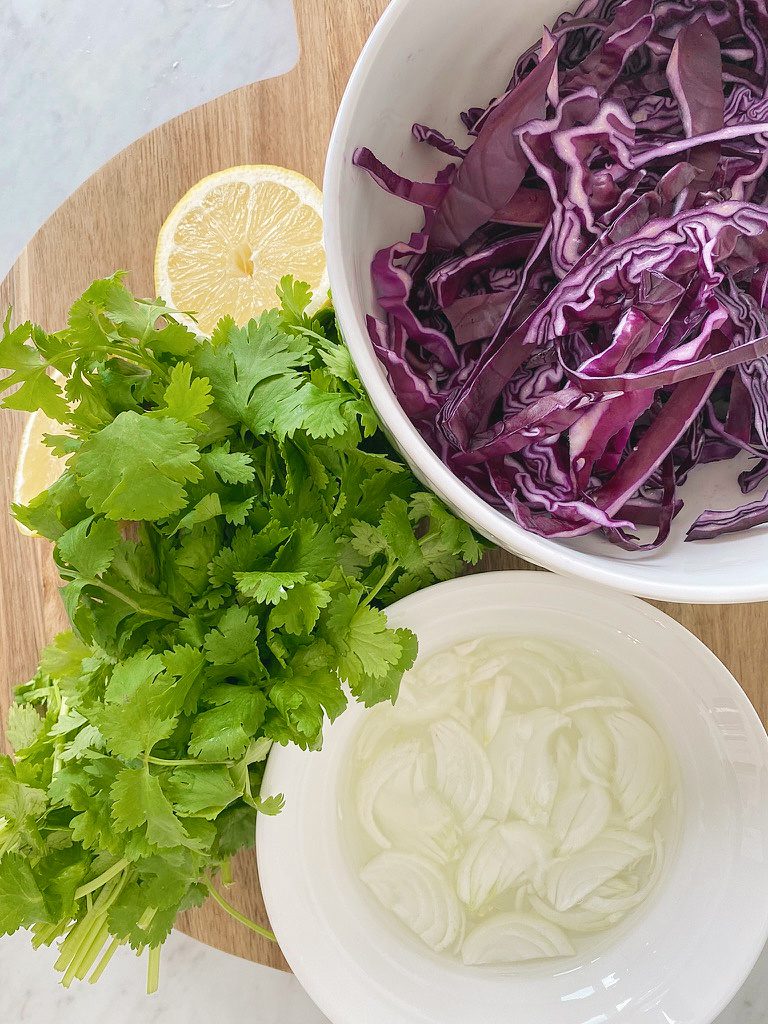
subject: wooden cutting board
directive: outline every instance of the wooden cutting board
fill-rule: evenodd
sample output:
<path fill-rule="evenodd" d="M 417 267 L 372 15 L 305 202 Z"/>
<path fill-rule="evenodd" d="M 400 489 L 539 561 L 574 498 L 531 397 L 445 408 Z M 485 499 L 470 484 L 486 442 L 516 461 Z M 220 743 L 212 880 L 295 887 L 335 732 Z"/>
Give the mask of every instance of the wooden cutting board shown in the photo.
<path fill-rule="evenodd" d="M 296 168 L 320 184 L 328 138 L 339 101 L 353 64 L 388 0 L 295 0 L 300 56 L 297 66 L 283 77 L 245 87 L 187 113 L 151 132 L 109 162 L 70 197 L 33 238 L 0 288 L 0 310 L 12 303 L 16 322 L 29 318 L 52 330 L 62 327 L 70 304 L 92 280 L 122 268 L 130 271 L 129 285 L 139 294 L 151 295 L 153 258 L 157 233 L 168 211 L 193 183 L 215 170 L 243 163 L 273 163 Z M 66 625 L 48 545 L 21 537 L 7 513 L 23 416 L 4 411 L 0 416 L 0 725 L 4 734 L 7 707 L 15 685 L 33 674 L 41 647 Z M 667 605 L 663 608 L 704 640 L 741 681 L 764 721 L 768 720 L 768 608 L 764 605 L 726 607 Z M 274 967 L 288 969 L 278 949 L 235 923 L 211 901 L 204 908 L 185 914 L 180 925 L 185 932 L 213 946 Z M 266 923 L 253 854 L 240 855 L 228 899 L 255 920 Z M 496 551 L 487 557 L 482 569 L 528 567 L 512 556 Z"/>

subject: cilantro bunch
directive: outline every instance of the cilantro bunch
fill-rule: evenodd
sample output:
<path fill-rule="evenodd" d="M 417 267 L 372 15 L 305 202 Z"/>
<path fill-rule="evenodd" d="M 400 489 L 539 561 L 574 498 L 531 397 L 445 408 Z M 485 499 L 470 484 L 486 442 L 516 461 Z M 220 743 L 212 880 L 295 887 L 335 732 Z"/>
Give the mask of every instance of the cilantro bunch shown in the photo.
<path fill-rule="evenodd" d="M 37 946 L 60 940 L 62 980 L 98 978 L 119 944 L 149 949 L 149 991 L 157 986 L 159 951 L 178 913 L 212 897 L 248 927 L 270 934 L 235 911 L 220 892 L 233 854 L 252 843 L 256 813 L 278 813 L 283 797 L 260 792 L 265 760 L 272 742 L 319 748 L 324 721 L 336 719 L 351 697 L 368 704 L 395 699 L 402 674 L 416 658 L 416 639 L 408 630 L 388 628 L 382 606 L 478 560 L 482 549 L 471 531 L 419 485 L 385 440 L 328 308 L 308 318 L 309 289 L 285 277 L 277 290 L 281 306 L 240 328 L 227 318 L 203 341 L 177 322 L 162 303 L 136 300 L 117 276 L 94 283 L 70 310 L 67 329 L 52 335 L 26 322 L 12 330 L 7 319 L 0 345 L 5 407 L 44 411 L 63 425 L 47 442 L 67 463 L 60 480 L 14 514 L 23 524 L 50 540 L 64 586 L 61 593 L 72 627 L 44 650 L 36 677 L 18 689 L 7 732 L 16 758 L 0 757 L 0 934 L 31 926 Z M 61 389 L 51 369 L 67 380 Z"/>

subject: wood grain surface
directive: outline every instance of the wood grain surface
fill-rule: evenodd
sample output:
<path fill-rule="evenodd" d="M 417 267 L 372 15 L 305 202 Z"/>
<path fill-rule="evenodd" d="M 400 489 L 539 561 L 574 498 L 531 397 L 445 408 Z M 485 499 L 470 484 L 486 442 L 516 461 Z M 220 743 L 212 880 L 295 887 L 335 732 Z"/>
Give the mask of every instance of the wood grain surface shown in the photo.
<path fill-rule="evenodd" d="M 274 163 L 296 168 L 320 184 L 327 142 L 338 104 L 353 63 L 387 0 L 295 0 L 300 55 L 297 67 L 282 77 L 245 87 L 174 119 L 135 143 L 102 168 L 58 210 L 31 241 L 0 288 L 0 310 L 12 303 L 17 321 L 30 318 L 52 330 L 62 327 L 70 304 L 92 280 L 122 268 L 130 271 L 129 285 L 140 295 L 152 293 L 152 266 L 157 233 L 168 211 L 194 182 L 215 170 L 242 163 Z M 21 414 L 3 412 L 0 418 L 0 722 L 4 734 L 6 713 L 14 686 L 34 673 L 40 648 L 67 624 L 58 595 L 58 583 L 46 544 L 21 537 L 7 513 L 22 421 Z M 768 718 L 767 652 L 768 610 L 764 604 L 728 607 L 664 605 L 664 609 L 702 639 L 739 679 L 765 722 Z M 213 946 L 274 967 L 288 969 L 278 949 L 241 927 L 210 901 L 202 909 L 184 914 L 180 926 L 185 932 Z M 266 922 L 253 855 L 249 851 L 238 858 L 228 899 L 255 920 Z M 531 568 L 509 554 L 490 553 L 481 568 Z"/>

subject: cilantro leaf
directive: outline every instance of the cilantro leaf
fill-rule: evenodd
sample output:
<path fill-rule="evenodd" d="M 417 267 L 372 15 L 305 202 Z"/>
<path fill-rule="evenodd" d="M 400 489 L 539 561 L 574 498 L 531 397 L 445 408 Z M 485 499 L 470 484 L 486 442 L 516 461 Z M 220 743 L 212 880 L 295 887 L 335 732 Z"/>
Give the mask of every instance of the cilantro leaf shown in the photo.
<path fill-rule="evenodd" d="M 39 409 L 54 420 L 65 422 L 69 414 L 68 406 L 59 386 L 48 373 L 48 357 L 53 340 L 27 321 L 11 331 L 7 317 L 0 342 L 0 369 L 12 371 L 0 384 L 0 389 L 4 391 L 20 384 L 14 392 L 6 393 L 2 405 L 6 408 L 33 412 Z"/>
<path fill-rule="evenodd" d="M 350 531 L 351 537 L 350 544 L 355 551 L 366 560 L 361 564 L 365 564 L 380 554 L 386 553 L 390 548 L 389 541 L 381 529 L 367 522 L 356 521 L 351 524 Z"/>
<path fill-rule="evenodd" d="M 16 752 L 22 751 L 33 744 L 43 730 L 44 724 L 38 712 L 31 705 L 12 704 L 8 711 L 8 717 L 6 733 L 7 738 Z"/>
<path fill-rule="evenodd" d="M 44 814 L 46 802 L 44 791 L 23 781 L 18 776 L 17 769 L 8 757 L 0 755 L 0 819 L 5 819 L 0 832 L 0 854 L 26 845 L 34 849 L 40 846 L 38 827 L 39 818 Z"/>
<path fill-rule="evenodd" d="M 205 430 L 205 423 L 199 418 L 207 412 L 213 402 L 209 380 L 203 377 L 192 377 L 193 369 L 189 363 L 181 362 L 173 366 L 170 375 L 170 382 L 163 394 L 163 404 L 151 415 L 161 417 L 171 417 L 178 421 L 185 423 L 195 431 Z"/>
<path fill-rule="evenodd" d="M 204 646 L 207 659 L 214 665 L 232 665 L 249 655 L 254 651 L 260 630 L 258 618 L 251 615 L 247 608 L 235 605 L 228 608 L 221 617 L 216 628 L 211 630 L 205 637 Z"/>
<path fill-rule="evenodd" d="M 293 428 L 297 396 L 301 381 L 297 371 L 307 355 L 306 347 L 301 340 L 281 329 L 279 316 L 274 311 L 264 313 L 258 321 L 253 320 L 244 328 L 229 327 L 226 344 L 203 343 L 194 355 L 194 366 L 199 373 L 209 379 L 217 407 L 234 422 L 240 422 L 257 436 L 270 430 L 283 435 Z"/>
<path fill-rule="evenodd" d="M 191 529 L 195 526 L 209 521 L 217 516 L 222 514 L 222 507 L 219 495 L 215 493 L 211 493 L 204 497 L 179 520 L 176 526 L 176 530 L 183 529 Z"/>
<path fill-rule="evenodd" d="M 100 519 L 92 516 L 82 520 L 63 534 L 57 541 L 57 552 L 64 562 L 86 577 L 100 577 L 111 565 L 121 539 L 119 529 L 115 523 L 106 519 Z"/>
<path fill-rule="evenodd" d="M 418 649 L 418 643 L 415 634 L 406 629 L 396 629 L 395 633 L 401 652 L 397 661 L 389 666 L 385 672 L 376 676 L 363 673 L 355 676 L 350 683 L 351 692 L 367 707 L 371 707 L 383 701 L 396 702 L 403 674 L 414 664 Z"/>
<path fill-rule="evenodd" d="M 298 281 L 289 275 L 281 277 L 276 289 L 276 293 L 281 305 L 284 320 L 288 324 L 294 326 L 303 324 L 305 318 L 304 314 L 312 298 L 311 288 L 304 282 Z"/>
<path fill-rule="evenodd" d="M 362 592 L 361 588 L 353 588 L 349 593 L 335 598 L 329 610 L 326 627 L 327 636 L 339 655 L 339 670 L 352 686 L 361 673 L 375 678 L 385 676 L 400 660 L 403 653 L 402 644 L 396 632 L 388 627 L 385 613 L 361 602 Z"/>
<path fill-rule="evenodd" d="M 163 792 L 158 779 L 145 768 L 124 768 L 116 778 L 111 790 L 113 826 L 120 832 L 129 831 L 143 835 L 150 848 L 166 849 L 181 846 L 188 846 L 194 850 L 198 845 L 190 836 L 174 813 L 172 806 Z"/>
<path fill-rule="evenodd" d="M 223 546 L 211 562 L 209 573 L 211 583 L 215 586 L 235 583 L 235 571 L 249 571 L 255 568 L 261 559 L 277 549 L 291 534 L 291 528 L 270 520 L 257 534 L 249 525 L 237 530 L 232 537 L 230 546 Z"/>
<path fill-rule="evenodd" d="M 33 532 L 54 541 L 90 513 L 72 473 L 68 469 L 57 481 L 30 501 L 26 506 L 12 505 L 12 512 L 15 518 Z"/>
<path fill-rule="evenodd" d="M 115 520 L 126 519 L 141 520 L 162 519 L 181 509 L 186 501 L 186 493 L 183 485 L 200 479 L 200 472 L 195 464 L 199 459 L 199 451 L 194 444 L 194 432 L 188 425 L 170 418 L 160 421 L 132 412 L 123 412 L 86 442 L 73 458 L 73 467 L 81 491 L 92 510 Z"/>
<path fill-rule="evenodd" d="M 418 571 L 425 560 L 409 517 L 409 509 L 407 503 L 401 498 L 394 496 L 388 501 L 383 509 L 380 526 L 381 533 L 387 542 L 389 549 L 397 560 L 402 563 L 405 570 L 411 572 Z"/>
<path fill-rule="evenodd" d="M 347 400 L 347 396 L 321 390 L 312 383 L 308 383 L 300 391 L 301 403 L 296 424 L 312 438 L 328 438 L 345 433 L 348 428 L 348 422 L 343 413 L 343 408 Z"/>
<path fill-rule="evenodd" d="M 202 764 L 191 767 L 175 768 L 162 788 L 171 802 L 176 813 L 183 816 L 197 816 L 213 819 L 227 807 L 242 795 L 242 789 L 235 785 L 228 769 L 224 766 Z"/>
<path fill-rule="evenodd" d="M 38 886 L 30 866 L 20 854 L 8 853 L 0 861 L 0 935 L 9 934 L 23 927 L 28 927 L 37 922 L 49 920 L 43 895 Z"/>
<path fill-rule="evenodd" d="M 298 583 L 302 583 L 306 578 L 305 572 L 257 571 L 249 572 L 235 572 L 234 577 L 239 591 L 245 595 L 260 603 L 277 604 L 286 598 L 290 589 Z"/>
<path fill-rule="evenodd" d="M 240 850 L 252 848 L 255 842 L 256 808 L 240 803 L 230 806 L 220 813 L 215 820 L 216 834 L 214 848 L 221 858 L 228 858 Z"/>
<path fill-rule="evenodd" d="M 230 452 L 230 442 L 226 442 L 224 445 L 218 446 L 203 454 L 201 458 L 201 468 L 213 472 L 226 484 L 246 484 L 251 482 L 255 475 L 251 456 L 244 452 Z"/>
<path fill-rule="evenodd" d="M 291 674 L 271 687 L 269 694 L 275 712 L 267 722 L 267 734 L 279 742 L 293 742 L 305 749 L 317 749 L 320 745 L 325 716 L 332 722 L 345 710 L 347 702 L 336 674 L 327 670 L 319 669 L 314 671 Z"/>
<path fill-rule="evenodd" d="M 199 714 L 193 723 L 188 753 L 204 761 L 217 761 L 235 759 L 242 755 L 250 740 L 263 721 L 266 707 L 266 698 L 262 691 L 254 687 L 223 685 L 212 688 L 206 693 L 206 702 L 215 706 Z"/>
<path fill-rule="evenodd" d="M 483 552 L 483 545 L 467 524 L 453 516 L 436 496 L 425 492 L 418 492 L 413 495 L 410 504 L 412 518 L 417 522 L 429 519 L 430 528 L 422 547 L 427 558 L 436 558 L 450 555 L 475 565 L 480 559 Z"/>
<path fill-rule="evenodd" d="M 311 582 L 303 583 L 294 586 L 284 594 L 281 600 L 270 613 L 268 623 L 270 633 L 282 629 L 292 635 L 307 635 L 311 633 L 318 621 L 321 610 L 329 604 L 332 598 L 331 594 L 324 584 Z"/>
<path fill-rule="evenodd" d="M 146 651 L 140 651 L 116 666 L 106 688 L 104 703 L 93 708 L 89 717 L 99 729 L 111 753 L 131 760 L 151 751 L 155 744 L 171 735 L 177 715 L 181 710 L 181 692 L 171 683 L 164 685 L 160 677 L 164 668 L 163 657 Z"/>
<path fill-rule="evenodd" d="M 252 797 L 251 801 L 259 813 L 271 816 L 279 814 L 283 809 L 285 805 L 285 796 L 280 794 L 264 797 Z"/>

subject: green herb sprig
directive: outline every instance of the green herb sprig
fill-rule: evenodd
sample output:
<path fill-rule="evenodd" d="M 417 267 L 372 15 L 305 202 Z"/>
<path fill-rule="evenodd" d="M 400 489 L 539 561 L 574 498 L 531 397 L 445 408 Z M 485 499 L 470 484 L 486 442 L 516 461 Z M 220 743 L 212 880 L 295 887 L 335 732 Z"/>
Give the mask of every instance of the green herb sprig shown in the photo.
<path fill-rule="evenodd" d="M 328 308 L 308 317 L 308 287 L 285 277 L 278 288 L 280 307 L 241 327 L 224 318 L 209 339 L 198 339 L 161 303 L 135 300 L 119 275 L 95 282 L 71 308 L 67 329 L 52 335 L 31 324 L 4 325 L 0 354 L 6 408 L 44 411 L 63 425 L 46 443 L 67 462 L 60 480 L 14 514 L 27 527 L 52 541 L 71 627 L 44 650 L 36 677 L 18 689 L 7 732 L 16 757 L 0 757 L 0 934 L 32 927 L 35 946 L 59 942 L 63 982 L 100 976 L 119 944 L 149 950 L 148 991 L 157 987 L 160 948 L 180 912 L 212 898 L 249 928 L 272 937 L 233 909 L 218 888 L 229 880 L 231 855 L 253 843 L 256 813 L 278 813 L 284 797 L 260 791 L 265 759 L 273 742 L 319 749 L 324 721 L 336 719 L 351 697 L 369 705 L 395 699 L 402 674 L 416 658 L 416 639 L 409 630 L 389 628 L 382 607 L 423 586 L 455 575 L 482 554 L 479 540 L 432 495 L 423 491 L 386 441 Z M 50 372 L 54 368 L 67 380 L 63 390 Z"/>

